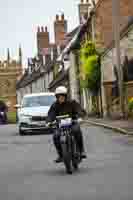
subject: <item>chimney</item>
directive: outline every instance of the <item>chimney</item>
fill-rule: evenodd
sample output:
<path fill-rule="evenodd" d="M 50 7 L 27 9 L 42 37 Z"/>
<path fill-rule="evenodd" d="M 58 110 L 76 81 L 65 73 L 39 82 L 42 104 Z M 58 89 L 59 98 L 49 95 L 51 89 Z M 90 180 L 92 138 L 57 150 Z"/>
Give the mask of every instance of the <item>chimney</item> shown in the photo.
<path fill-rule="evenodd" d="M 67 32 L 67 20 L 65 20 L 64 14 L 60 15 L 62 16 L 56 15 L 56 18 L 54 24 L 55 41 L 56 46 L 57 45 L 61 45 L 64 41 L 65 37 L 65 35 Z"/>
<path fill-rule="evenodd" d="M 56 17 L 56 21 L 60 20 L 59 19 L 59 15 L 57 13 Z"/>
<path fill-rule="evenodd" d="M 37 34 L 37 44 L 38 54 L 39 56 L 44 48 L 48 48 L 49 46 L 49 42 L 50 44 L 49 39 L 49 33 L 47 29 L 47 28 L 46 26 L 44 30 L 44 28 L 42 25 L 42 27 L 38 27 Z"/>
<path fill-rule="evenodd" d="M 81 25 L 82 23 L 83 25 L 84 21 L 86 21 L 89 15 L 90 7 L 91 9 L 91 3 L 90 5 L 89 0 L 81 0 L 80 4 L 78 5 L 79 11 L 79 21 Z"/>

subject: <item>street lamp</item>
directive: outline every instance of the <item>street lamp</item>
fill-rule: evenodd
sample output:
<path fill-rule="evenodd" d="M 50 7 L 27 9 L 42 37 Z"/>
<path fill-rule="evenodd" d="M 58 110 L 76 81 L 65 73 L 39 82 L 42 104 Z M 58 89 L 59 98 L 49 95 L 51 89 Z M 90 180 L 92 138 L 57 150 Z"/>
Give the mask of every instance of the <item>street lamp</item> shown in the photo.
<path fill-rule="evenodd" d="M 119 83 L 119 87 L 120 103 L 120 107 L 121 113 L 124 117 L 124 103 L 123 86 L 123 71 L 121 65 L 120 47 L 120 0 L 112 0 L 112 9 L 113 21 L 112 19 L 113 23 L 114 37 L 116 52 L 116 63 L 118 71 Z"/>

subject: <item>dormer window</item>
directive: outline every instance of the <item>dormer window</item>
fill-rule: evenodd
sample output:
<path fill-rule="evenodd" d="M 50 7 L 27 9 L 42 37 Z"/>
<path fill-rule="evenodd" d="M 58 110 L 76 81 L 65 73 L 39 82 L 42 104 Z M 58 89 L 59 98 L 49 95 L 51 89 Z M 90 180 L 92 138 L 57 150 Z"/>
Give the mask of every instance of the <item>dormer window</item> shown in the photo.
<path fill-rule="evenodd" d="M 61 52 L 61 49 L 59 45 L 57 47 L 57 52 L 59 56 Z"/>
<path fill-rule="evenodd" d="M 7 64 L 5 60 L 4 62 L 4 68 L 8 67 L 7 66 Z"/>
<path fill-rule="evenodd" d="M 54 58 L 54 55 L 53 48 L 51 50 L 51 60 L 55 59 Z"/>
<path fill-rule="evenodd" d="M 30 65 L 28 68 L 29 74 L 33 73 L 32 72 L 32 67 Z"/>
<path fill-rule="evenodd" d="M 64 61 L 69 61 L 69 56 L 70 55 L 66 54 L 64 56 Z"/>
<path fill-rule="evenodd" d="M 46 63 L 46 57 L 47 56 L 43 55 L 43 65 L 47 64 Z"/>

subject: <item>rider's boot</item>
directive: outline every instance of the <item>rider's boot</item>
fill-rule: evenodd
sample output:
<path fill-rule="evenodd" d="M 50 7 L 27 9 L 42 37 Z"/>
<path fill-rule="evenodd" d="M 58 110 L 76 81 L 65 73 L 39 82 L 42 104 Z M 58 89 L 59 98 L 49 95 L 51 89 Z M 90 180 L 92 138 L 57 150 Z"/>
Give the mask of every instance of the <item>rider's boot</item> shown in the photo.
<path fill-rule="evenodd" d="M 57 150 L 58 155 L 57 159 L 55 161 L 56 163 L 60 163 L 63 162 L 62 153 L 58 151 Z"/>
<path fill-rule="evenodd" d="M 83 151 L 81 153 L 81 159 L 86 159 L 87 157 L 86 153 Z"/>

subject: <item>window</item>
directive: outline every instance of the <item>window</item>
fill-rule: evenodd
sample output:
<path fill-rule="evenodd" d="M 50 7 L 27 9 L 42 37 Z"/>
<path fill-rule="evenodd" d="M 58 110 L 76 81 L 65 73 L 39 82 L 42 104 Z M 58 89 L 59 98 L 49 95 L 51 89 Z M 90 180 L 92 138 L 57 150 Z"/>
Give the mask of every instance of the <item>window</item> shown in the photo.
<path fill-rule="evenodd" d="M 59 56 L 61 52 L 60 46 L 58 44 L 57 49 L 57 50 L 58 56 Z"/>
<path fill-rule="evenodd" d="M 22 105 L 22 107 L 37 107 L 44 106 L 48 106 L 52 105 L 52 104 L 55 100 L 55 96 L 53 95 L 45 95 L 43 96 L 38 96 L 24 97 Z"/>
<path fill-rule="evenodd" d="M 46 63 L 46 58 L 44 54 L 43 59 L 43 65 L 47 64 Z"/>
<path fill-rule="evenodd" d="M 53 47 L 51 50 L 51 60 L 55 59 L 54 58 Z"/>

